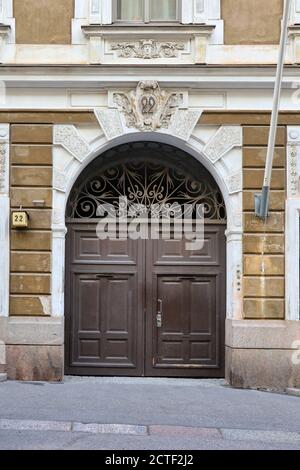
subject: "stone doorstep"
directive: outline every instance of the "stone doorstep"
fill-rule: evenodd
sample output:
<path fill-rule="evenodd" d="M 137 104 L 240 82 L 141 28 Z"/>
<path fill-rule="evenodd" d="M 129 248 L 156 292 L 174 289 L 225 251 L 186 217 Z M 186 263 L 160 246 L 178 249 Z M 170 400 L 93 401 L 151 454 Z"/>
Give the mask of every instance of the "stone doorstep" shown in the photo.
<path fill-rule="evenodd" d="M 66 432 L 96 434 L 112 434 L 138 436 L 142 437 L 153 436 L 175 437 L 173 436 L 200 438 L 204 440 L 215 440 L 248 441 L 282 443 L 300 443 L 300 432 L 269 431 L 263 430 L 253 430 L 222 428 L 203 428 L 165 425 L 144 425 L 108 424 L 87 423 L 54 421 L 20 420 L 8 419 L 0 419 L 0 430 L 23 431 Z"/>
<path fill-rule="evenodd" d="M 5 382 L 7 379 L 7 374 L 5 373 L 0 373 L 0 383 Z"/>
<path fill-rule="evenodd" d="M 286 388 L 286 393 L 291 396 L 300 397 L 300 389 L 292 388 L 288 388 L 287 390 Z"/>

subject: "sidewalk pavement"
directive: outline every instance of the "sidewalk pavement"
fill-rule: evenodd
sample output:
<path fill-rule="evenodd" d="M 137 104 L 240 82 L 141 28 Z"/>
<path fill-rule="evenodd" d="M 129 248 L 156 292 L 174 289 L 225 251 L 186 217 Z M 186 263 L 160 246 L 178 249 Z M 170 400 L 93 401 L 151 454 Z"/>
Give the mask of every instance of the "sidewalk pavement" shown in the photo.
<path fill-rule="evenodd" d="M 151 450 L 228 449 L 300 449 L 300 401 L 299 397 L 264 392 L 237 390 L 229 388 L 224 381 L 212 380 L 100 378 L 81 378 L 67 377 L 63 384 L 7 382 L 0 384 L 0 449 L 91 449 L 124 450 L 143 449 Z"/>

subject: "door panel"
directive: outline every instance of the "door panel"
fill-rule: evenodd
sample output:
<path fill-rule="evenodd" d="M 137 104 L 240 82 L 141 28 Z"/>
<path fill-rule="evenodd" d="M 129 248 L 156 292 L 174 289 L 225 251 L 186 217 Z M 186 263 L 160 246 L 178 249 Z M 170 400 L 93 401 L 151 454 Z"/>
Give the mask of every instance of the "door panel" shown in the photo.
<path fill-rule="evenodd" d="M 205 228 L 205 243 L 203 249 L 198 252 L 186 251 L 185 240 L 175 241 L 158 240 L 150 242 L 147 246 L 147 260 L 149 264 L 146 270 L 147 278 L 147 324 L 146 331 L 147 337 L 146 370 L 147 375 L 222 377 L 224 373 L 224 347 L 225 299 L 225 244 L 224 225 L 212 225 Z M 156 315 L 162 310 L 161 318 Z"/>
<path fill-rule="evenodd" d="M 144 333 L 144 288 L 143 243 L 131 241 L 99 241 L 96 235 L 96 224 L 86 227 L 82 224 L 77 224 L 69 227 L 67 245 L 69 249 L 67 255 L 71 262 L 71 268 L 67 274 L 67 290 L 68 294 L 67 303 L 67 372 L 75 374 L 102 375 L 143 375 L 144 346 Z M 91 249 L 87 248 L 90 242 Z"/>

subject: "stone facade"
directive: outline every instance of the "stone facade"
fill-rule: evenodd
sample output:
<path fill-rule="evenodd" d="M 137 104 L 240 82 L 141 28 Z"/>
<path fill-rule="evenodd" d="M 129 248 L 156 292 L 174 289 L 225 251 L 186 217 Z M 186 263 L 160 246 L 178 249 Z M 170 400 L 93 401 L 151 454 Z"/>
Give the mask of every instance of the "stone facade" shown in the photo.
<path fill-rule="evenodd" d="M 35 380 L 61 380 L 64 372 L 65 237 L 66 233 L 65 212 L 68 196 L 78 176 L 98 156 L 117 145 L 146 140 L 174 145 L 188 153 L 205 166 L 217 182 L 223 194 L 228 213 L 227 250 L 226 378 L 235 387 L 284 389 L 288 387 L 300 387 L 299 251 L 300 179 L 300 114 L 297 100 L 299 23 L 299 2 L 293 3 L 287 58 L 287 66 L 277 138 L 268 222 L 264 224 L 254 216 L 254 195 L 261 190 L 267 148 L 273 85 L 283 2 L 272 0 L 272 14 L 265 16 L 268 1 L 261 11 L 256 0 L 242 2 L 241 10 L 236 11 L 236 3 L 228 0 L 203 1 L 183 0 L 179 25 L 134 25 L 116 23 L 111 0 L 56 2 L 39 1 L 38 12 L 33 8 L 33 2 L 2 0 L 5 8 L 1 10 L 0 58 L 4 84 L 4 101 L 0 115 L 0 276 L 4 280 L 0 287 L 0 379 Z M 19 231 L 9 227 L 11 211 L 21 207 L 29 213 L 29 230 Z M 28 28 L 30 17 L 42 23 L 44 16 L 51 16 L 46 28 Z M 148 113 L 149 95 L 156 113 Z"/>

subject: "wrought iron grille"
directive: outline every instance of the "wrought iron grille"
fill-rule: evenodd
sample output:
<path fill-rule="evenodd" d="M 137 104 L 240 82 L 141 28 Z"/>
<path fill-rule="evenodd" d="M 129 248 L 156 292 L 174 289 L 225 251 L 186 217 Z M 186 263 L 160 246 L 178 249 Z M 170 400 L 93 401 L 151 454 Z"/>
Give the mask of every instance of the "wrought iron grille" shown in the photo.
<path fill-rule="evenodd" d="M 68 219 L 92 219 L 97 218 L 97 210 L 100 205 L 109 204 L 119 211 L 119 198 L 127 198 L 129 209 L 132 208 L 132 215 L 136 216 L 137 207 L 146 207 L 149 211 L 154 206 L 162 208 L 164 212 L 169 209 L 169 215 L 176 217 L 176 213 L 172 213 L 172 208 L 189 204 L 195 208 L 199 205 L 204 204 L 204 212 L 206 220 L 226 221 L 226 212 L 224 200 L 218 187 L 207 171 L 199 163 L 200 171 L 187 171 L 185 165 L 181 165 L 178 160 L 175 165 L 172 161 L 172 147 L 168 146 L 169 153 L 168 158 L 163 160 L 151 151 L 151 146 L 145 146 L 138 157 L 139 152 L 133 152 L 135 157 L 124 158 L 113 163 L 97 166 L 90 173 L 85 175 L 71 193 L 66 214 Z M 180 151 L 181 157 L 187 155 Z"/>

